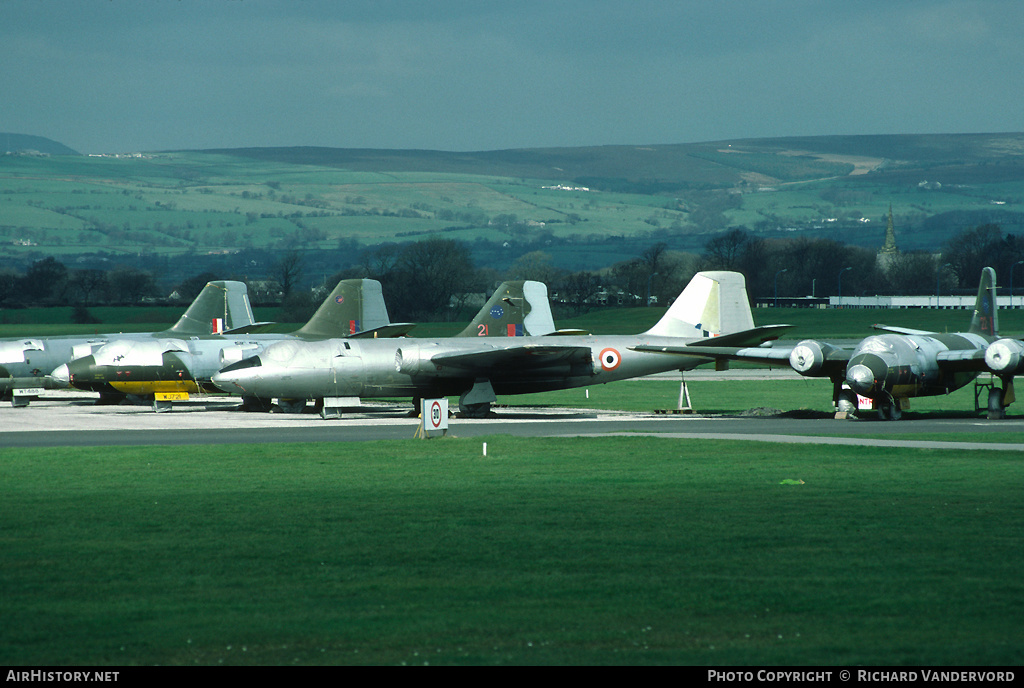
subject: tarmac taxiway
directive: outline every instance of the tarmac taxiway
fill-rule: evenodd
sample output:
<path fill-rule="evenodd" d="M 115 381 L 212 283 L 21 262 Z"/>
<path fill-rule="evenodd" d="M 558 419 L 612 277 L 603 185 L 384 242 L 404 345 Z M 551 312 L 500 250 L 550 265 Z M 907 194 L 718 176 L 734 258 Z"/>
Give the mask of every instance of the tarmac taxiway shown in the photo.
<path fill-rule="evenodd" d="M 65 390 L 47 392 L 27 407 L 14 408 L 7 402 L 0 403 L 0 447 L 193 445 L 298 442 L 343 442 L 414 438 L 420 421 L 409 415 L 410 404 L 366 401 L 357 408 L 345 410 L 340 419 L 322 419 L 310 406 L 304 414 L 241 412 L 237 398 L 201 397 L 175 404 L 170 412 L 154 413 L 151 404 L 96 406 L 97 394 Z M 458 437 L 505 435 L 531 437 L 606 436 L 612 434 L 647 434 L 686 440 L 721 439 L 828 444 L 1015 451 L 1024 452 L 1024 444 L 1017 443 L 1018 433 L 1001 442 L 1000 435 L 1024 432 L 1024 417 L 993 421 L 982 418 L 928 418 L 891 422 L 872 420 L 837 420 L 824 414 L 800 417 L 789 414 L 726 416 L 616 412 L 571 408 L 498 406 L 491 417 L 482 419 L 450 418 L 448 435 Z M 964 441 L 965 436 L 975 436 L 984 441 Z"/>

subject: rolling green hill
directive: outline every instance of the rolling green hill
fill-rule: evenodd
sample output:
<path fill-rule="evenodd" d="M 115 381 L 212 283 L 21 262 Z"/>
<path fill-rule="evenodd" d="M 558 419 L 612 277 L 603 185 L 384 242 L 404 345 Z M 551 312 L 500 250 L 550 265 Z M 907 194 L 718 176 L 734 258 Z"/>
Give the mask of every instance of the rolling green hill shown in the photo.
<path fill-rule="evenodd" d="M 329 265 L 352 264 L 363 248 L 388 242 L 405 242 L 436 234 L 469 242 L 478 263 L 501 269 L 528 251 L 545 250 L 557 265 L 571 269 L 596 269 L 638 254 L 656 241 L 675 249 L 700 252 L 709 239 L 730 228 L 744 227 L 764 237 L 825 237 L 863 246 L 879 246 L 883 242 L 886 215 L 892 206 L 901 249 L 934 250 L 963 228 L 994 221 L 1012 233 L 1020 230 L 1024 213 L 1024 133 L 939 136 L 846 136 L 743 140 L 689 144 L 462 152 L 289 148 L 164 152 L 128 157 L 0 156 L 0 266 L 17 267 L 51 254 L 69 263 L 86 254 L 124 262 L 187 256 L 190 264 L 216 265 L 217 258 L 251 250 L 297 249 L 327 256 Z"/>

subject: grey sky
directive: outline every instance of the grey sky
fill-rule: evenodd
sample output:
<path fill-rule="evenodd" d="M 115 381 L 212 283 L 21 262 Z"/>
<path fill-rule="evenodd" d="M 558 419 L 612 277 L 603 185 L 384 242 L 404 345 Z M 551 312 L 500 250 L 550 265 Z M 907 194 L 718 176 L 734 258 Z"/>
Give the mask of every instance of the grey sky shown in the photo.
<path fill-rule="evenodd" d="M 1024 130 L 1024 4 L 1018 0 L 631 0 L 523 0 L 0 0 L 0 130 L 45 136 L 87 153 L 188 148 L 294 145 L 464 150 L 617 144 L 650 144 L 789 135 L 994 132 Z"/>

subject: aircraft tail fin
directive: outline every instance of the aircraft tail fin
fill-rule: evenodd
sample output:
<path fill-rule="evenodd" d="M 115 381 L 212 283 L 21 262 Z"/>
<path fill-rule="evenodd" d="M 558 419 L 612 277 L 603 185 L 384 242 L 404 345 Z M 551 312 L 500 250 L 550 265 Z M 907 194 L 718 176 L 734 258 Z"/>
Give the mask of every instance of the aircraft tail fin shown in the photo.
<path fill-rule="evenodd" d="M 754 325 L 746 290 L 744 276 L 738 272 L 720 271 L 698 272 L 673 303 L 664 316 L 644 334 L 655 336 L 688 337 L 707 337 L 753 329 Z"/>
<path fill-rule="evenodd" d="M 969 332 L 994 337 L 998 332 L 998 318 L 996 296 L 996 274 L 994 268 L 986 267 L 982 269 L 976 301 Z"/>
<path fill-rule="evenodd" d="M 389 325 L 390 321 L 384 299 L 380 282 L 369 279 L 348 279 L 340 281 L 305 325 L 295 332 L 298 337 L 319 338 L 342 338 Z"/>
<path fill-rule="evenodd" d="M 546 285 L 536 281 L 508 281 L 501 284 L 467 327 L 456 336 L 463 337 L 484 337 L 543 336 L 555 331 Z"/>
<path fill-rule="evenodd" d="M 182 335 L 199 335 L 218 334 L 225 331 L 249 326 L 255 323 L 245 284 L 237 281 L 210 281 L 204 288 L 177 322 L 167 332 Z"/>

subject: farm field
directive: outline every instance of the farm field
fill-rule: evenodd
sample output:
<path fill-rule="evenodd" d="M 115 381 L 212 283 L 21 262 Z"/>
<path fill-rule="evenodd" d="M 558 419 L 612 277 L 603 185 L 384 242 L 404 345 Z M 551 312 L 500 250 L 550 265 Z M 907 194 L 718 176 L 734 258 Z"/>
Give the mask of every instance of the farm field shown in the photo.
<path fill-rule="evenodd" d="M 896 218 L 901 249 L 933 251 L 966 223 L 1001 222 L 1009 232 L 1019 227 L 1024 209 L 1024 182 L 1009 134 L 1001 137 L 920 137 L 916 150 L 901 144 L 900 137 L 865 137 L 858 142 L 835 137 L 638 147 L 622 146 L 458 154 L 426 151 L 359 151 L 336 149 L 270 149 L 160 152 L 121 157 L 56 156 L 51 158 L 4 156 L 0 161 L 0 256 L 23 261 L 42 254 L 65 258 L 93 252 L 115 257 L 202 255 L 249 250 L 355 251 L 387 242 L 403 242 L 437 234 L 471 243 L 492 262 L 506 265 L 524 252 L 543 248 L 568 269 L 594 269 L 610 265 L 623 252 L 664 240 L 672 249 L 699 252 L 710 237 L 740 225 L 761 236 L 823 237 L 861 246 L 881 246 L 890 206 Z M 950 220 L 928 224 L 941 215 Z"/>

